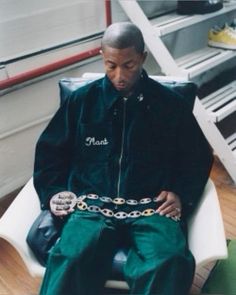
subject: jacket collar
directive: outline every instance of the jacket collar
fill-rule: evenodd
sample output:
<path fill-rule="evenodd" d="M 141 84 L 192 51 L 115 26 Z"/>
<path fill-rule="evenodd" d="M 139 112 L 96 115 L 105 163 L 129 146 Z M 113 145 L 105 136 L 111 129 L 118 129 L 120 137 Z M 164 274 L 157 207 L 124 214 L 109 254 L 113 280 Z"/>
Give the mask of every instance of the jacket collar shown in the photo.
<path fill-rule="evenodd" d="M 105 76 L 102 83 L 103 92 L 103 96 L 104 102 L 108 109 L 112 107 L 112 106 L 116 101 L 122 97 L 123 97 L 120 93 L 120 92 L 116 90 L 112 83 L 107 76 L 106 74 Z M 145 90 L 145 86 L 144 86 L 149 78 L 145 70 L 142 70 L 142 71 L 139 83 L 137 83 L 137 86 L 134 92 L 131 96 L 131 97 L 135 97 L 138 99 L 136 100 L 142 101 L 144 97 L 143 94 Z"/>

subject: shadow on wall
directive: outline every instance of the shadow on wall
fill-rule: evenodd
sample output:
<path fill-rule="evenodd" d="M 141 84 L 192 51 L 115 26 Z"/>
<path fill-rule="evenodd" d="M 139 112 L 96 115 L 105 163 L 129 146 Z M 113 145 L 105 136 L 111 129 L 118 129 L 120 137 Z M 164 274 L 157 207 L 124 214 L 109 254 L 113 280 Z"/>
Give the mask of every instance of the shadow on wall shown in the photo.
<path fill-rule="evenodd" d="M 151 0 L 153 1 L 138 1 L 139 4 L 142 9 L 146 15 L 150 18 L 155 17 L 159 15 L 161 15 L 172 10 L 176 10 L 177 6 L 177 0 L 165 1 L 155 1 Z"/>

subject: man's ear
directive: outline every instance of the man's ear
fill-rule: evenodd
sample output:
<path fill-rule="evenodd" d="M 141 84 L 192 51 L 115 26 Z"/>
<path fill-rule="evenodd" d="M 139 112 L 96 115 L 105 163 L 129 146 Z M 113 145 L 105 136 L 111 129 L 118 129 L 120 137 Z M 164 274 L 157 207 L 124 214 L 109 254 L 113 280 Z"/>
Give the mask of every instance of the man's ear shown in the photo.
<path fill-rule="evenodd" d="M 143 53 L 143 64 L 145 62 L 147 57 L 148 53 L 149 52 L 145 51 Z"/>

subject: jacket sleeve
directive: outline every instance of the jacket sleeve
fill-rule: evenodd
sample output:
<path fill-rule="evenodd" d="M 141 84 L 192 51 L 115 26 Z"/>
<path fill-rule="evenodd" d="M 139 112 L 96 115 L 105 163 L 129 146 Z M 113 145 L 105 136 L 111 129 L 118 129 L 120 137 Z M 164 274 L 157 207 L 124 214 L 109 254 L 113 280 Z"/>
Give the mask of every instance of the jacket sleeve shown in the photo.
<path fill-rule="evenodd" d="M 210 173 L 213 161 L 213 156 L 212 151 L 197 122 L 190 108 L 184 105 L 181 118 L 181 122 L 178 133 L 177 155 L 176 155 L 174 184 L 173 191 L 179 195 L 182 202 L 183 210 L 183 214 L 186 216 L 192 212 L 196 206 L 202 194 Z"/>
<path fill-rule="evenodd" d="M 70 156 L 72 151 L 71 148 L 73 145 L 75 125 L 74 118 L 74 108 L 69 97 L 58 110 L 40 137 L 36 145 L 35 156 L 33 179 L 34 181 L 34 185 L 40 199 L 42 209 L 47 209 L 49 206 L 49 201 L 52 195 L 61 191 L 68 190 L 67 184 L 70 168 Z"/>

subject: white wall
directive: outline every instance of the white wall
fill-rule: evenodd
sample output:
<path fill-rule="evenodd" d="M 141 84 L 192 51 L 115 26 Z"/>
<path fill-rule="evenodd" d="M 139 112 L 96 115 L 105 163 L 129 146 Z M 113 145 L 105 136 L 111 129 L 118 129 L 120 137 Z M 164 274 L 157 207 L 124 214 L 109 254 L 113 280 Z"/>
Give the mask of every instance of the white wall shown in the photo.
<path fill-rule="evenodd" d="M 104 30 L 106 22 L 105 17 L 105 6 L 103 0 L 65 0 L 7 0 L 0 0 L 0 62 L 26 54 L 41 50 L 53 46 L 87 36 Z"/>
<path fill-rule="evenodd" d="M 100 39 L 96 38 L 85 41 L 73 43 L 81 39 L 104 31 L 106 25 L 105 10 L 105 2 L 101 0 L 27 0 L 0 0 L 0 81 L 26 72 L 100 46 Z M 1 197 L 22 185 L 31 177 L 32 173 L 35 144 L 39 135 L 42 131 L 50 118 L 55 112 L 59 104 L 58 81 L 61 77 L 81 75 L 85 71 L 102 70 L 101 60 L 97 58 L 77 64 L 43 77 L 0 91 L 0 197 Z"/>
<path fill-rule="evenodd" d="M 59 79 L 64 77 L 81 76 L 85 71 L 93 72 L 91 71 L 103 72 L 103 67 L 100 58 L 88 60 L 85 64 L 78 64 L 61 72 L 55 73 L 51 76 L 41 78 L 30 85 L 26 85 L 20 88 L 16 87 L 16 89 L 4 95 L 0 96 L 0 198 L 5 195 L 26 183 L 28 179 L 32 176 L 35 144 L 38 138 L 50 119 L 57 109 L 59 105 L 59 92 L 58 83 Z"/>

